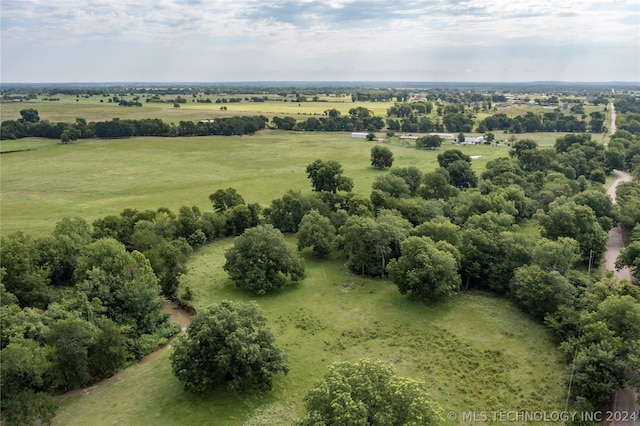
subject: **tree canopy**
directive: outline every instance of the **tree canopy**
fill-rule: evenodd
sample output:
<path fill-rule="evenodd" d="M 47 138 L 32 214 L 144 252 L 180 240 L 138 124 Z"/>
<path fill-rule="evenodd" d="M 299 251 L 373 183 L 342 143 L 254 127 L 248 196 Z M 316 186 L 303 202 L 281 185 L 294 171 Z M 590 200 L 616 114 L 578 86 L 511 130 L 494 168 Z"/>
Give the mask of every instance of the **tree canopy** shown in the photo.
<path fill-rule="evenodd" d="M 456 258 L 457 250 L 449 243 L 442 241 L 435 243 L 428 237 L 413 237 L 408 238 L 401 243 L 401 257 L 390 261 L 387 269 L 390 278 L 398 287 L 402 294 L 411 293 L 423 300 L 435 301 L 444 299 L 452 295 L 460 288 L 461 280 L 458 270 L 458 262 Z"/>
<path fill-rule="evenodd" d="M 313 191 L 318 192 L 325 191 L 335 193 L 338 191 L 350 191 L 353 187 L 353 180 L 342 175 L 343 173 L 342 165 L 338 162 L 334 160 L 322 161 L 324 160 L 317 160 L 307 166 L 306 170 L 308 178 L 311 180 Z"/>
<path fill-rule="evenodd" d="M 223 386 L 236 391 L 252 390 L 265 391 L 271 390 L 274 376 L 281 372 L 288 374 L 289 366 L 285 354 L 276 346 L 274 336 L 266 327 L 266 319 L 258 305 L 254 302 L 246 303 L 224 301 L 220 303 L 199 311 L 193 318 L 185 334 L 175 343 L 170 358 L 173 372 L 182 383 L 187 391 L 194 393 L 201 393 Z"/>
<path fill-rule="evenodd" d="M 393 369 L 378 361 L 364 359 L 356 363 L 344 362 L 332 364 L 323 381 L 319 383 L 305 396 L 306 415 L 297 426 L 326 425 L 360 425 L 385 426 L 408 425 L 416 426 L 439 425 L 444 422 L 442 410 L 426 391 L 421 383 L 412 379 L 397 376 Z"/>
<path fill-rule="evenodd" d="M 394 159 L 392 151 L 387 147 L 377 145 L 371 148 L 371 166 L 382 169 L 391 167 Z"/>
<path fill-rule="evenodd" d="M 226 262 L 223 268 L 239 288 L 244 288 L 258 294 L 264 294 L 285 286 L 293 282 L 301 280 L 305 277 L 303 261 L 296 252 L 288 248 L 281 232 L 269 224 L 248 229 L 234 241 L 234 245 L 225 254 Z"/>

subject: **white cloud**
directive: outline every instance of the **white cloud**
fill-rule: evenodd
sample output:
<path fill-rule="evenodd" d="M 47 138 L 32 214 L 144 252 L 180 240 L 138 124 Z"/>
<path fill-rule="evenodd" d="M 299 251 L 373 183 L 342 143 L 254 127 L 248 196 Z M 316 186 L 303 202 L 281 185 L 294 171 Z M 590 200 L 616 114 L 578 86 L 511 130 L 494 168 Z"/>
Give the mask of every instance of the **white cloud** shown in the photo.
<path fill-rule="evenodd" d="M 69 80 L 84 76 L 85 81 L 102 77 L 104 72 L 65 69 L 70 64 L 52 64 L 70 50 L 85 58 L 83 64 L 96 62 L 129 63 L 127 72 L 117 71 L 119 78 L 134 80 L 157 80 L 166 77 L 169 68 L 175 75 L 171 80 L 187 80 L 187 74 L 209 81 L 207 69 L 222 63 L 228 71 L 212 74 L 256 80 L 265 75 L 287 75 L 286 79 L 333 79 L 338 76 L 378 75 L 380 79 L 432 79 L 441 75 L 446 79 L 492 79 L 494 69 L 520 69 L 518 73 L 509 73 L 510 79 L 536 79 L 534 68 L 542 74 L 551 69 L 566 76 L 584 76 L 583 66 L 599 66 L 603 71 L 599 80 L 618 79 L 637 80 L 640 73 L 640 26 L 637 0 L 600 1 L 596 0 L 529 0 L 522 2 L 507 0 L 419 0 L 400 2 L 396 0 L 363 1 L 333 0 L 280 1 L 166 0 L 157 1 L 93 0 L 2 0 L 2 19 L 3 81 L 15 81 L 29 76 L 43 80 Z M 31 71 L 26 65 L 28 50 L 36 51 L 52 66 Z M 432 64 L 444 58 L 460 73 L 443 73 Z M 166 66 L 174 58 L 188 58 L 188 67 Z M 457 66 L 470 60 L 484 63 L 483 67 Z M 580 58 L 607 57 L 608 63 L 596 59 L 580 64 Z M 406 63 L 424 63 L 430 66 L 414 66 L 408 71 Z M 40 73 L 55 71 L 60 74 L 48 76 Z M 150 63 L 166 68 L 154 70 Z M 371 64 L 381 71 L 369 70 Z M 588 75 L 599 77 L 595 70 Z M 107 48 L 109 42 L 118 49 Z M 367 64 L 353 63 L 350 58 Z M 537 79 L 554 78 L 546 75 Z"/>

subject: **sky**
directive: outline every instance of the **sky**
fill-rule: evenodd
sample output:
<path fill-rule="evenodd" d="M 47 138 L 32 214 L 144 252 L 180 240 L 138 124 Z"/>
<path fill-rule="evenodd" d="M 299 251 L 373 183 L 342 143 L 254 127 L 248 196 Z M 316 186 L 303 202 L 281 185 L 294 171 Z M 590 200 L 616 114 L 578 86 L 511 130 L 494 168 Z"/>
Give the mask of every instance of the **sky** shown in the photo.
<path fill-rule="evenodd" d="M 634 0 L 296 0 L 0 0 L 0 81 L 5 83 L 84 82 L 389 81 L 436 82 L 519 82 L 542 81 L 594 82 L 624 81 L 640 83 L 640 1 Z"/>

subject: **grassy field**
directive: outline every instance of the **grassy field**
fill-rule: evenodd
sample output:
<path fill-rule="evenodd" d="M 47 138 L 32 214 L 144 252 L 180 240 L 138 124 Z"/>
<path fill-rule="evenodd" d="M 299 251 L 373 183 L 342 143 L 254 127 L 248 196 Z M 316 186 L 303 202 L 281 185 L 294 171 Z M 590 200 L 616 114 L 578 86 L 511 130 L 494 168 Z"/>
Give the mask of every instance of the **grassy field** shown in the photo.
<path fill-rule="evenodd" d="M 151 118 L 159 118 L 167 122 L 178 122 L 182 120 L 196 120 L 238 115 L 264 115 L 270 118 L 274 116 L 290 116 L 302 119 L 306 116 L 322 116 L 326 110 L 335 108 L 347 116 L 349 109 L 360 106 L 370 109 L 376 116 L 386 116 L 387 109 L 395 103 L 391 102 L 363 102 L 353 103 L 350 98 L 321 97 L 322 102 L 308 102 L 276 101 L 256 102 L 244 101 L 237 103 L 215 104 L 216 96 L 199 95 L 200 99 L 212 98 L 213 103 L 191 102 L 196 98 L 186 97 L 188 102 L 180 104 L 180 108 L 174 108 L 172 103 L 148 103 L 141 97 L 142 107 L 125 107 L 109 102 L 100 95 L 87 98 L 64 95 L 56 95 L 59 101 L 32 100 L 18 103 L 3 103 L 0 112 L 0 121 L 20 119 L 19 111 L 26 108 L 33 108 L 38 110 L 41 120 L 72 122 L 79 116 L 89 121 L 99 121 L 110 120 L 115 117 L 132 119 Z M 257 95 L 235 95 L 227 97 L 251 97 Z M 132 100 L 134 96 L 124 96 L 125 100 Z M 227 110 L 220 110 L 223 105 Z"/>
<path fill-rule="evenodd" d="M 279 293 L 258 299 L 277 338 L 290 357 L 291 373 L 277 378 L 273 392 L 266 395 L 238 395 L 221 390 L 200 397 L 187 394 L 171 373 L 167 352 L 149 363 L 134 365 L 114 377 L 63 401 L 55 425 L 115 424 L 140 425 L 210 424 L 223 425 L 287 425 L 303 414 L 302 397 L 325 372 L 333 361 L 360 359 L 365 356 L 379 358 L 394 366 L 400 374 L 423 380 L 435 399 L 448 411 L 513 410 L 560 410 L 564 401 L 566 370 L 544 327 L 531 321 L 508 301 L 484 293 L 464 292 L 444 304 L 426 305 L 399 294 L 395 286 L 385 280 L 362 279 L 347 272 L 339 255 L 320 262 L 305 250 L 307 277 L 302 283 Z M 67 145 L 39 139 L 0 142 L 2 166 L 1 175 L 2 235 L 19 230 L 35 235 L 48 234 L 63 216 L 80 216 L 90 221 L 129 207 L 141 210 L 166 206 L 175 211 L 182 205 L 195 205 L 210 211 L 208 195 L 219 188 L 235 187 L 247 201 L 267 205 L 290 188 L 306 192 L 311 190 L 304 168 L 317 158 L 339 160 L 347 176 L 354 178 L 356 193 L 368 194 L 375 177 L 388 172 L 369 167 L 371 142 L 351 139 L 349 133 L 304 133 L 265 131 L 250 137 L 136 138 L 117 140 L 89 140 Z M 233 241 L 225 238 L 194 252 L 181 285 L 192 288 L 197 308 L 225 299 L 251 300 L 256 297 L 236 289 L 221 269 L 224 251 Z M 393 139 L 389 144 L 395 156 L 394 167 L 414 166 L 429 172 L 437 166 L 436 154 L 454 145 L 446 144 L 438 151 L 420 151 Z M 473 168 L 480 173 L 489 160 L 508 154 L 508 146 L 455 146 L 474 158 Z M 536 234 L 534 225 L 526 232 Z"/>
<path fill-rule="evenodd" d="M 287 425 L 303 414 L 302 397 L 322 377 L 330 363 L 345 360 L 355 361 L 365 356 L 380 359 L 393 366 L 400 374 L 424 381 L 433 396 L 446 411 L 517 410 L 546 411 L 561 410 L 564 402 L 566 367 L 561 363 L 544 327 L 531 321 L 508 301 L 485 293 L 463 292 L 447 303 L 427 305 L 399 294 L 396 287 L 386 280 L 363 279 L 348 273 L 337 256 L 321 261 L 314 259 L 310 252 L 304 251 L 308 277 L 301 283 L 277 294 L 261 297 L 257 300 L 264 311 L 278 342 L 288 353 L 292 371 L 286 376 L 279 376 L 271 393 L 265 395 L 247 394 L 238 395 L 222 390 L 196 397 L 185 392 L 171 373 L 168 352 L 148 364 L 134 366 L 82 394 L 64 401 L 54 425 L 112 424 L 197 425 Z M 199 250 L 191 257 L 182 285 L 187 285 L 195 292 L 195 305 L 199 308 L 224 299 L 247 301 L 256 297 L 235 288 L 221 269 L 224 251 L 233 241 L 225 238 Z"/>
<path fill-rule="evenodd" d="M 345 175 L 355 180 L 354 192 L 369 194 L 374 178 L 387 172 L 370 167 L 371 142 L 351 139 L 349 133 L 302 133 L 275 131 L 263 131 L 256 135 L 239 137 L 139 138 L 112 140 L 87 140 L 68 145 L 40 139 L 28 139 L 0 142 L 1 150 L 28 150 L 2 154 L 1 191 L 2 214 L 0 223 L 3 234 L 19 230 L 35 234 L 49 233 L 57 221 L 64 217 L 81 216 L 90 222 L 107 215 L 120 213 L 124 208 L 153 209 L 163 206 L 176 211 L 183 205 L 197 205 L 204 211 L 212 209 L 207 196 L 220 188 L 235 187 L 247 202 L 258 202 L 267 207 L 273 199 L 281 197 L 288 189 L 310 191 L 311 187 L 305 171 L 307 165 L 318 159 L 339 161 L 343 166 Z M 444 149 L 455 147 L 470 155 L 482 157 L 473 160 L 473 166 L 478 173 L 484 169 L 487 161 L 508 154 L 507 146 L 455 146 L 447 143 L 437 151 L 419 151 L 409 145 L 393 142 L 388 145 L 394 153 L 394 167 L 414 166 L 424 171 L 430 171 L 437 167 L 436 155 Z"/>

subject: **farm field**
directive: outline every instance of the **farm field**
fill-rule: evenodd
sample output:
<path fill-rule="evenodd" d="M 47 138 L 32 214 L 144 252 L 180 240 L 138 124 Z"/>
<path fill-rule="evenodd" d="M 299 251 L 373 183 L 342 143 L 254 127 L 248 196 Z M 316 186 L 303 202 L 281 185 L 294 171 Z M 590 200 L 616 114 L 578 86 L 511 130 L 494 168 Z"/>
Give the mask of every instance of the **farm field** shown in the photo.
<path fill-rule="evenodd" d="M 189 101 L 180 105 L 180 108 L 174 108 L 172 103 L 146 103 L 144 97 L 139 98 L 143 107 L 126 107 L 107 102 L 107 98 L 96 96 L 86 98 L 67 95 L 56 95 L 59 101 L 32 100 L 16 103 L 3 103 L 0 114 L 1 121 L 20 118 L 19 111 L 26 108 L 33 108 L 38 110 L 41 119 L 56 122 L 74 122 L 78 116 L 91 121 L 111 120 L 115 117 L 131 119 L 159 118 L 167 122 L 178 122 L 182 120 L 197 120 L 238 115 L 264 115 L 270 118 L 274 116 L 292 116 L 300 119 L 310 115 L 323 115 L 326 110 L 335 108 L 344 115 L 348 114 L 349 109 L 360 106 L 370 109 L 376 116 L 386 116 L 387 109 L 395 103 L 391 102 L 352 102 L 350 97 L 341 98 L 323 97 L 321 102 L 307 102 L 279 101 L 226 103 L 222 104 L 215 103 L 216 96 L 201 95 L 197 99 L 212 99 L 212 103 L 191 102 L 191 96 L 185 98 Z M 242 98 L 256 96 L 256 94 L 227 96 Z M 131 100 L 134 96 L 125 96 L 124 99 Z M 223 105 L 227 110 L 220 110 Z"/>
<path fill-rule="evenodd" d="M 146 424 L 163 425 L 187 424 L 246 425 L 289 425 L 304 412 L 302 401 L 305 392 L 321 379 L 330 363 L 345 360 L 355 361 L 363 357 L 380 359 L 394 367 L 399 374 L 424 381 L 431 394 L 447 412 L 515 409 L 550 411 L 563 409 L 567 371 L 543 326 L 533 322 L 509 301 L 482 292 L 464 292 L 442 304 L 428 305 L 399 294 L 395 285 L 386 280 L 360 278 L 348 273 L 335 253 L 330 259 L 319 261 L 308 251 L 303 251 L 308 276 L 302 283 L 280 292 L 257 299 L 265 314 L 280 346 L 287 351 L 291 367 L 290 374 L 277 376 L 273 391 L 267 394 L 235 394 L 225 391 L 214 391 L 202 396 L 187 394 L 171 372 L 168 351 L 148 364 L 134 365 L 116 376 L 89 389 L 86 393 L 63 400 L 54 425 Z M 241 301 L 254 300 L 256 296 L 235 288 L 221 268 L 224 250 L 231 245 L 232 239 L 223 239 L 197 250 L 192 256 L 182 283 L 193 290 L 197 309 L 224 299 Z M 295 238 L 287 237 L 292 246 Z"/>
<path fill-rule="evenodd" d="M 147 137 L 112 140 L 83 140 L 65 146 L 51 140 L 27 139 L 0 142 L 1 150 L 29 150 L 3 154 L 0 189 L 2 206 L 1 225 L 3 234 L 21 230 L 36 235 L 50 232 L 57 221 L 64 217 L 80 216 L 91 222 L 106 215 L 117 214 L 127 207 L 140 210 L 167 207 L 176 212 L 183 205 L 195 205 L 206 211 L 212 209 L 207 197 L 219 188 L 235 187 L 245 200 L 268 206 L 273 199 L 281 197 L 288 189 L 310 192 L 311 186 L 305 171 L 307 165 L 318 159 L 339 161 L 343 166 L 345 175 L 354 179 L 354 192 L 368 195 L 374 178 L 387 172 L 370 167 L 371 142 L 352 139 L 349 133 L 336 133 L 264 131 L 252 136 L 228 137 L 155 138 Z M 436 155 L 445 149 L 454 147 L 469 155 L 482 157 L 473 160 L 473 168 L 480 174 L 488 161 L 508 154 L 508 146 L 467 145 L 457 146 L 446 142 L 440 150 L 417 150 L 407 143 L 393 142 L 387 144 L 394 153 L 394 167 L 416 166 L 423 171 L 431 171 L 437 167 Z"/>
<path fill-rule="evenodd" d="M 289 424 L 303 414 L 302 398 L 334 361 L 376 357 L 394 366 L 399 374 L 424 380 L 433 397 L 448 411 L 498 410 L 507 408 L 551 411 L 563 408 L 567 370 L 545 327 L 534 322 L 509 301 L 482 292 L 464 292 L 444 303 L 431 306 L 401 295 L 389 280 L 361 278 L 348 272 L 336 252 L 326 261 L 317 261 L 309 251 L 304 251 L 308 277 L 300 284 L 279 293 L 257 298 L 280 345 L 287 351 L 292 369 L 288 376 L 278 376 L 272 393 L 241 395 L 220 391 L 201 396 L 189 395 L 171 373 L 168 352 L 146 364 L 136 364 L 115 376 L 63 401 L 54 424 L 187 424 L 264 425 Z M 182 205 L 197 205 L 203 210 L 211 209 L 207 196 L 219 188 L 234 187 L 248 201 L 266 205 L 289 189 L 311 191 L 304 168 L 317 158 L 338 160 L 355 183 L 354 191 L 368 195 L 374 178 L 387 172 L 369 167 L 371 142 L 352 139 L 349 133 L 307 133 L 263 131 L 255 135 L 239 137 L 135 138 L 116 140 L 88 140 L 66 145 L 40 139 L 1 142 L 2 150 L 17 151 L 2 155 L 2 235 L 19 230 L 35 235 L 49 234 L 56 222 L 66 216 L 80 216 L 90 221 L 128 208 L 153 209 L 163 206 L 176 211 Z M 180 285 L 191 287 L 197 309 L 224 299 L 252 300 L 257 297 L 235 288 L 221 268 L 232 239 L 222 239 L 201 248 L 192 255 Z M 509 147 L 481 145 L 454 146 L 447 143 L 438 151 L 420 151 L 394 138 L 388 145 L 395 155 L 394 167 L 415 166 L 426 172 L 437 167 L 436 155 L 453 146 L 474 157 L 473 168 L 480 173 L 488 160 L 507 155 Z M 294 246 L 293 236 L 286 239 Z"/>

